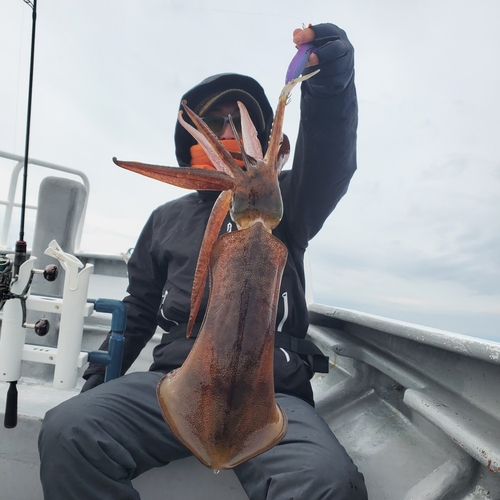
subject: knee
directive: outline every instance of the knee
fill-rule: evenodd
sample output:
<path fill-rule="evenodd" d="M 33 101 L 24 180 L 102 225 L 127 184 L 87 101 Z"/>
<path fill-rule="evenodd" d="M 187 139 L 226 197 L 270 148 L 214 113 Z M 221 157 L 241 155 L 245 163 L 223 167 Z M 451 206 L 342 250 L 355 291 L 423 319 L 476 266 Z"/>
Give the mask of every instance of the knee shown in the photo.
<path fill-rule="evenodd" d="M 65 402 L 47 412 L 41 426 L 38 442 L 40 457 L 45 460 L 48 457 L 58 457 L 60 461 L 64 461 L 64 457 L 73 454 L 77 454 L 80 447 L 79 443 L 88 439 L 88 430 L 92 420 L 90 415 L 78 400 L 81 396 L 78 396 Z"/>
<path fill-rule="evenodd" d="M 325 498 L 339 500 L 367 500 L 367 493 L 363 475 L 358 470 L 350 458 L 347 455 L 343 460 L 336 457 L 329 461 L 324 460 L 320 463 L 316 463 L 314 469 L 310 471 L 314 478 L 312 487 L 316 490 L 314 494 L 318 498 Z"/>
<path fill-rule="evenodd" d="M 69 435 L 71 426 L 68 424 L 74 416 L 64 408 L 63 404 L 49 411 L 45 416 L 41 428 L 38 441 L 39 451 L 42 459 L 49 455 L 57 455 L 68 448 L 68 444 L 71 440 Z"/>

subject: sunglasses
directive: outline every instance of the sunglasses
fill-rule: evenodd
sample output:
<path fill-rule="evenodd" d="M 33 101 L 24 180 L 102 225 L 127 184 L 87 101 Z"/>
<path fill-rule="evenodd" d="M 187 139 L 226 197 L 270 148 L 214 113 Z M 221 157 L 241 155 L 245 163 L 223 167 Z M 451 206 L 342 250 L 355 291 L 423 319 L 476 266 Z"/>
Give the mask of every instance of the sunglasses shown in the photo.
<path fill-rule="evenodd" d="M 214 134 L 218 136 L 224 131 L 227 125 L 230 121 L 229 116 L 225 117 L 219 116 L 210 116 L 208 117 L 201 117 L 201 118 Z M 241 116 L 232 116 L 231 118 L 238 134 L 241 134 Z"/>

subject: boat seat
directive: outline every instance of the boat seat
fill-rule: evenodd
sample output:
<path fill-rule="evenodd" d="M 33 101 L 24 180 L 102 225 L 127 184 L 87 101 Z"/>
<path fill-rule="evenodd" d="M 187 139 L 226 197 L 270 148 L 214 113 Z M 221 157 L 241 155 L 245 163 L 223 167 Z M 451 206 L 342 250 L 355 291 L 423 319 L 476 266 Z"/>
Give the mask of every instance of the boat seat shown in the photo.
<path fill-rule="evenodd" d="M 59 276 L 54 282 L 48 282 L 40 275 L 34 275 L 30 293 L 36 295 L 62 297 L 64 282 L 64 271 L 55 259 L 44 253 L 51 241 L 55 239 L 63 250 L 74 255 L 79 222 L 84 213 L 87 196 L 87 190 L 83 184 L 75 180 L 53 176 L 48 176 L 41 181 L 38 196 L 38 206 L 31 254 L 37 258 L 35 267 L 40 270 L 51 264 L 56 264 L 59 268 Z M 31 330 L 27 330 L 26 342 L 43 345 L 57 345 L 60 315 L 53 313 L 46 313 L 45 317 L 50 323 L 49 333 L 44 337 L 39 337 Z M 29 373 L 33 376 L 39 376 L 44 379 L 52 378 L 54 366 L 36 363 L 29 363 Z M 40 311 L 27 311 L 27 322 L 34 324 L 40 317 Z"/>

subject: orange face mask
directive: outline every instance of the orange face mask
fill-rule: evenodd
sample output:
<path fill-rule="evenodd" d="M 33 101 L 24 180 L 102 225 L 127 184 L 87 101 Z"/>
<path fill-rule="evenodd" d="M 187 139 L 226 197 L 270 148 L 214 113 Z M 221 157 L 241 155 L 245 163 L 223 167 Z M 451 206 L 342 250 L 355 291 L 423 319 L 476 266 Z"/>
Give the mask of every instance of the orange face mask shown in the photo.
<path fill-rule="evenodd" d="M 199 168 L 203 169 L 216 170 L 212 163 L 203 149 L 198 143 L 190 148 L 191 160 L 190 164 L 194 168 Z M 240 152 L 238 144 L 236 139 L 225 139 L 221 141 L 224 146 L 229 152 L 233 152 L 238 153 Z M 234 160 L 240 167 L 244 167 L 244 162 L 240 160 Z"/>

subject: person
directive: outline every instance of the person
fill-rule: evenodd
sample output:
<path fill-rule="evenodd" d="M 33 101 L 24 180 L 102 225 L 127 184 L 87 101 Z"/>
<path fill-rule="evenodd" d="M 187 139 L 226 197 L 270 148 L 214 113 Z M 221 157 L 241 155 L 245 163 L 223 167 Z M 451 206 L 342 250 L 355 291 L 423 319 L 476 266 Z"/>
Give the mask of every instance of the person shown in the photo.
<path fill-rule="evenodd" d="M 320 72 L 301 84 L 301 121 L 292 167 L 280 173 L 280 184 L 284 208 L 284 217 L 273 233 L 288 247 L 288 257 L 282 280 L 277 318 L 274 369 L 276 401 L 287 414 L 289 423 L 287 434 L 275 447 L 236 467 L 234 471 L 250 499 L 304 499 L 361 500 L 367 498 L 364 478 L 325 422 L 315 411 L 310 380 L 315 370 L 321 369 L 322 356 L 304 338 L 309 325 L 305 296 L 304 253 L 309 241 L 315 236 L 346 191 L 356 168 L 357 101 L 354 80 L 354 50 L 344 31 L 329 22 L 295 30 L 293 40 L 296 45 L 312 42 L 315 48 L 304 73 L 320 68 Z M 128 263 L 129 285 L 126 299 L 127 317 L 122 372 L 126 372 L 159 326 L 166 332 L 153 354 L 153 363 L 148 372 L 133 372 L 104 384 L 104 367 L 91 364 L 84 374 L 86 381 L 81 394 L 47 412 L 40 434 L 41 481 L 46 500 L 105 499 L 137 500 L 139 495 L 130 481 L 147 470 L 190 455 L 190 451 L 175 438 L 162 417 L 156 396 L 156 385 L 163 375 L 181 366 L 195 341 L 195 337 L 185 338 L 194 272 L 207 220 L 218 193 L 198 190 L 161 206 L 150 215 Z M 236 100 L 242 101 L 248 109 L 265 152 L 274 113 L 259 82 L 247 76 L 228 73 L 212 76 L 190 90 L 182 97 L 231 150 L 235 138 L 226 116 L 230 113 L 238 126 Z M 176 156 L 181 167 L 212 168 L 209 160 L 185 129 L 178 124 L 175 131 Z M 207 287 L 193 335 L 206 310 Z M 228 215 L 221 232 L 235 230 Z"/>

